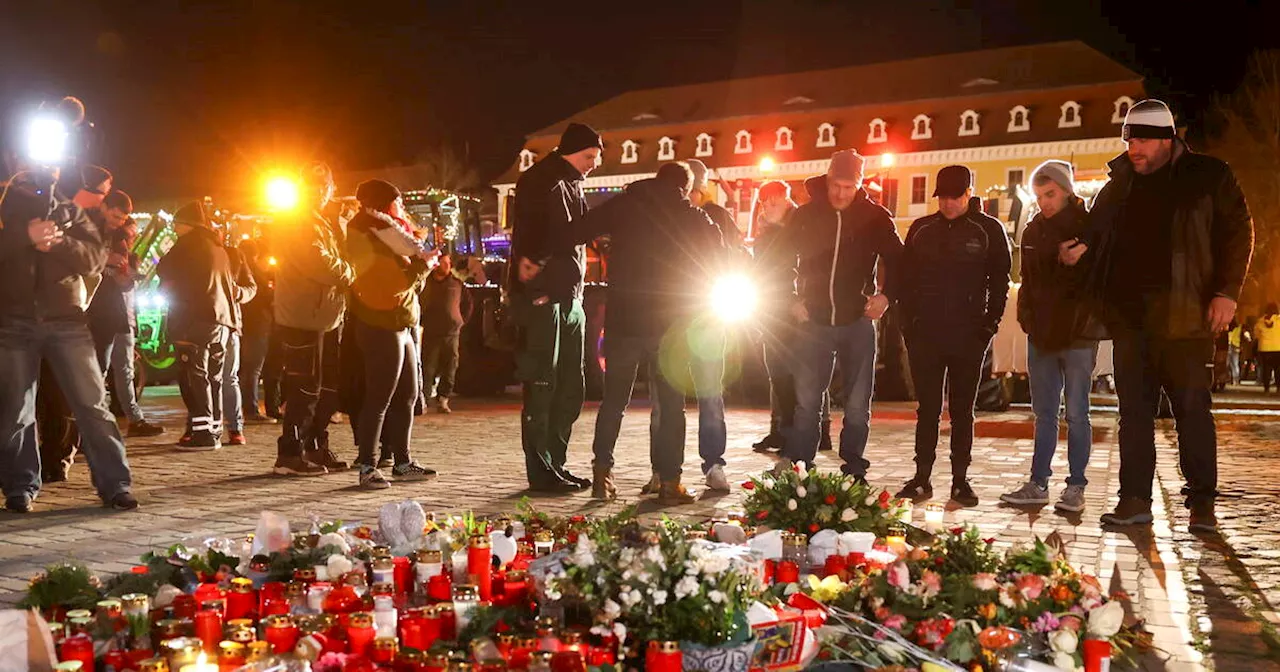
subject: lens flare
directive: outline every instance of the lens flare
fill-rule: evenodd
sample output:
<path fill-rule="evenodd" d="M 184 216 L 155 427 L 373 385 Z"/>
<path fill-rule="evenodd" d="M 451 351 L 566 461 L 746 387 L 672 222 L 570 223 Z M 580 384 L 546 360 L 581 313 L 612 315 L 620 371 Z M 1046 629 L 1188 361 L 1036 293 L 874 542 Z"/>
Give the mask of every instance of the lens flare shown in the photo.
<path fill-rule="evenodd" d="M 747 320 L 754 316 L 759 302 L 758 290 L 753 280 L 744 274 L 735 273 L 718 277 L 713 283 L 709 299 L 711 310 L 721 320 L 727 323 L 739 323 Z"/>
<path fill-rule="evenodd" d="M 296 182 L 286 177 L 275 177 L 266 182 L 265 193 L 267 205 L 274 210 L 291 210 L 298 206 L 299 200 L 299 190 Z"/>

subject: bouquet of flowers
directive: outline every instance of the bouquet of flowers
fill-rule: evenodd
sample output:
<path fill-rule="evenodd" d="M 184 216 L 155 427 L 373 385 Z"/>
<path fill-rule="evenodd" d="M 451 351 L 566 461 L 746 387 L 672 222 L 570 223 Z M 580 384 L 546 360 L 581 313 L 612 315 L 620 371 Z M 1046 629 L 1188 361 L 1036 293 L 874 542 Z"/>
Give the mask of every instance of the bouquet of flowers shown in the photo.
<path fill-rule="evenodd" d="M 744 504 L 749 519 L 758 525 L 777 530 L 812 535 L 825 528 L 838 532 L 873 532 L 883 536 L 889 526 L 899 519 L 906 507 L 902 500 L 893 500 L 887 491 L 876 491 L 866 484 L 842 473 L 824 473 L 814 470 L 806 471 L 797 464 L 792 470 L 778 475 L 767 473 L 750 479 L 742 485 L 749 493 Z"/>

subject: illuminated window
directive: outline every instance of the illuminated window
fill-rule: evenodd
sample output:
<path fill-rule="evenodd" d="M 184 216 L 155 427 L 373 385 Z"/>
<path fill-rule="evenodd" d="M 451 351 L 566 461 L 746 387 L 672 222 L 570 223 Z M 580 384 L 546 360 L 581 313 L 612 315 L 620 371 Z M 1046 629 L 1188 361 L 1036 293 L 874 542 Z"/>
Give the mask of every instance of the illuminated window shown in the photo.
<path fill-rule="evenodd" d="M 638 162 L 638 144 L 631 140 L 625 140 L 622 144 L 622 152 L 621 163 L 626 164 L 633 164 Z"/>
<path fill-rule="evenodd" d="M 745 154 L 753 152 L 751 133 L 746 130 L 739 130 L 736 135 L 736 141 L 734 150 L 735 154 Z"/>
<path fill-rule="evenodd" d="M 697 136 L 696 140 L 695 157 L 710 157 L 713 153 L 713 140 L 712 136 L 706 133 L 702 133 Z"/>
<path fill-rule="evenodd" d="M 529 149 L 525 149 L 520 152 L 519 169 L 522 172 L 527 170 L 534 165 L 536 158 L 536 153 Z"/>
<path fill-rule="evenodd" d="M 835 128 L 833 124 L 829 123 L 821 123 L 818 128 L 818 136 L 816 146 L 820 148 L 825 147 L 833 147 L 836 145 Z"/>
<path fill-rule="evenodd" d="M 1081 126 L 1081 108 L 1080 104 L 1074 101 L 1068 101 L 1061 106 L 1061 114 L 1058 125 L 1059 128 L 1073 128 Z"/>
<path fill-rule="evenodd" d="M 1009 133 L 1030 131 L 1029 110 L 1025 106 L 1020 105 L 1013 107 L 1010 111 L 1010 121 L 1007 130 Z"/>
<path fill-rule="evenodd" d="M 1112 120 L 1112 124 L 1123 124 L 1127 113 L 1134 103 L 1133 99 L 1127 96 L 1121 96 L 1114 101 L 1114 110 Z"/>
<path fill-rule="evenodd" d="M 784 126 L 777 129 L 776 134 L 775 151 L 787 151 L 793 149 L 793 132 L 788 128 Z"/>
<path fill-rule="evenodd" d="M 871 144 L 883 143 L 887 141 L 886 123 L 883 119 L 877 118 L 871 121 L 869 127 L 869 132 L 867 142 Z"/>
<path fill-rule="evenodd" d="M 915 117 L 913 121 L 913 128 L 911 138 L 917 140 L 932 139 L 931 120 L 929 116 L 921 114 Z"/>
<path fill-rule="evenodd" d="M 961 114 L 961 122 L 958 135 L 963 137 L 980 135 L 979 114 L 975 111 L 971 110 L 967 110 Z"/>
<path fill-rule="evenodd" d="M 673 160 L 675 157 L 675 140 L 669 137 L 665 136 L 659 140 L 658 160 Z"/>

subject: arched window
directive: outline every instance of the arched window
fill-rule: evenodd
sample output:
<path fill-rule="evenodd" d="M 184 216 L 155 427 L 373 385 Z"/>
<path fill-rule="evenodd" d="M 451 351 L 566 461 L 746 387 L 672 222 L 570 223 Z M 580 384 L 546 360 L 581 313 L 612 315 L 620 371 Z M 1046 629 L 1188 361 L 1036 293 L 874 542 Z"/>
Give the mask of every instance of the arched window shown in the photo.
<path fill-rule="evenodd" d="M 673 160 L 675 157 L 675 140 L 669 137 L 665 136 L 659 140 L 658 160 Z"/>
<path fill-rule="evenodd" d="M 1123 124 L 1129 110 L 1134 104 L 1133 99 L 1127 96 L 1121 96 L 1114 101 L 1114 108 L 1112 120 L 1112 124 Z"/>
<path fill-rule="evenodd" d="M 873 144 L 882 143 L 887 142 L 886 123 L 883 119 L 877 118 L 871 121 L 869 125 L 869 132 L 867 140 L 868 144 Z"/>
<path fill-rule="evenodd" d="M 967 110 L 961 114 L 961 122 L 958 135 L 963 137 L 972 136 L 976 136 L 980 134 L 979 114 L 973 110 Z"/>
<path fill-rule="evenodd" d="M 638 143 L 628 139 L 621 144 L 622 152 L 621 163 L 626 164 L 633 164 L 638 162 Z"/>
<path fill-rule="evenodd" d="M 739 130 L 736 135 L 736 140 L 734 154 L 745 154 L 753 152 L 751 133 L 746 130 Z"/>
<path fill-rule="evenodd" d="M 1020 105 L 1013 107 L 1010 111 L 1010 121 L 1007 130 L 1009 133 L 1030 131 L 1029 110 L 1025 106 Z"/>
<path fill-rule="evenodd" d="M 833 124 L 824 122 L 818 126 L 818 134 L 816 146 L 820 148 L 827 147 L 832 147 L 836 146 L 835 127 Z"/>
<path fill-rule="evenodd" d="M 713 153 L 713 140 L 712 136 L 704 132 L 697 136 L 696 140 L 695 157 L 710 157 Z"/>
<path fill-rule="evenodd" d="M 520 152 L 519 161 L 519 171 L 524 172 L 534 165 L 536 158 L 536 153 L 529 149 L 525 149 Z"/>
<path fill-rule="evenodd" d="M 783 126 L 778 128 L 776 132 L 775 151 L 787 151 L 793 149 L 793 132 L 787 127 Z"/>
<path fill-rule="evenodd" d="M 914 140 L 923 140 L 932 138 L 931 119 L 928 115 L 921 114 L 916 116 L 913 121 L 913 127 L 911 137 Z"/>
<path fill-rule="evenodd" d="M 1061 106 L 1061 114 L 1058 125 L 1059 128 L 1073 128 L 1081 126 L 1081 108 L 1080 104 L 1074 101 L 1068 101 Z"/>

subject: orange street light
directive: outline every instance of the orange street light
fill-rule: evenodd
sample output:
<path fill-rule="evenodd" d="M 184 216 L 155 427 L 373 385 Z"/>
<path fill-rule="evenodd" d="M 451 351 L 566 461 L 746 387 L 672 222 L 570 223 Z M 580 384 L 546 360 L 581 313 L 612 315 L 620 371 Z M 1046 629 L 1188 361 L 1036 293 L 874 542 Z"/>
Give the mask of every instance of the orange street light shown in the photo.
<path fill-rule="evenodd" d="M 886 153 L 881 155 L 880 162 L 882 167 L 892 167 L 895 162 L 895 156 L 891 153 Z"/>
<path fill-rule="evenodd" d="M 269 179 L 265 186 L 265 196 L 267 205 L 272 209 L 282 211 L 291 210 L 297 207 L 300 199 L 298 184 L 293 179 L 282 176 L 278 176 Z"/>
<path fill-rule="evenodd" d="M 762 173 L 772 173 L 776 168 L 776 164 L 773 158 L 766 156 L 759 161 L 759 171 Z"/>

